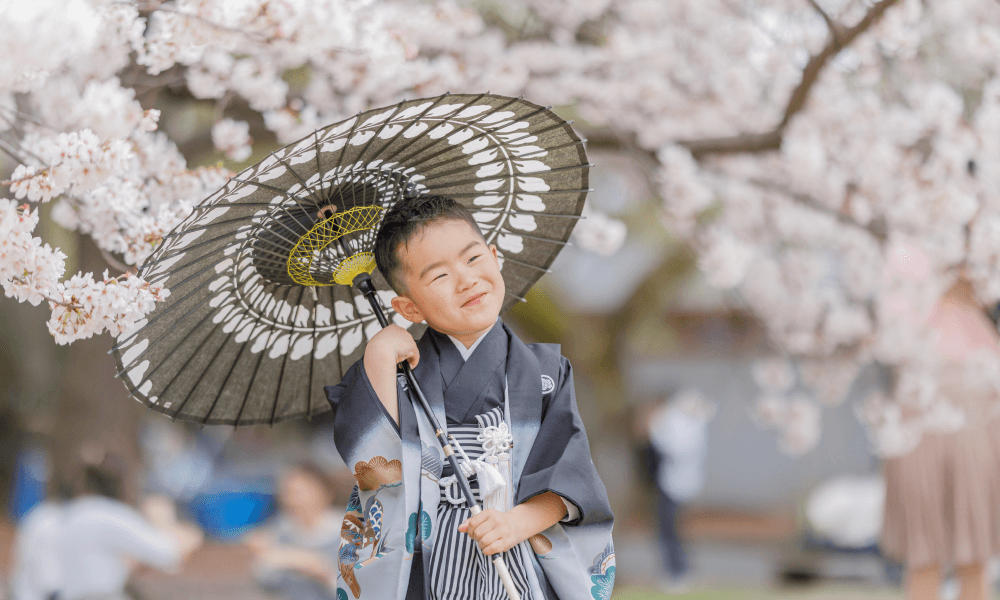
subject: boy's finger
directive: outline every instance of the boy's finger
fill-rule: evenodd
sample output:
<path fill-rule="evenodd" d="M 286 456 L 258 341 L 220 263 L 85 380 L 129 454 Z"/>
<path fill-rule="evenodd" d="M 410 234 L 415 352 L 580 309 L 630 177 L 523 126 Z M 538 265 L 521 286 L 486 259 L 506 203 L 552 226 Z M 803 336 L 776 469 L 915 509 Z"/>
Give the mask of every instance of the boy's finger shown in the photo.
<path fill-rule="evenodd" d="M 484 555 L 490 556 L 501 553 L 509 549 L 509 547 L 503 540 L 499 540 L 485 546 L 486 547 L 480 546 Z"/>
<path fill-rule="evenodd" d="M 418 364 L 420 357 L 420 353 L 414 341 L 413 343 L 411 337 L 411 346 L 407 353 L 407 360 L 409 361 L 411 368 L 415 368 Z"/>
<path fill-rule="evenodd" d="M 474 527 L 484 522 L 488 518 L 490 513 L 485 511 L 470 517 L 464 522 L 472 527 Z"/>
<path fill-rule="evenodd" d="M 487 518 L 480 522 L 470 521 L 467 533 L 474 539 L 479 540 L 484 536 L 497 528 L 497 523 Z"/>
<path fill-rule="evenodd" d="M 477 540 L 480 545 L 480 547 L 484 548 L 489 545 L 501 539 L 502 537 L 498 531 L 494 530 L 488 532 L 484 532 Z"/>
<path fill-rule="evenodd" d="M 487 528 L 485 523 L 470 523 L 467 533 L 469 536 L 478 541 L 489 529 Z"/>

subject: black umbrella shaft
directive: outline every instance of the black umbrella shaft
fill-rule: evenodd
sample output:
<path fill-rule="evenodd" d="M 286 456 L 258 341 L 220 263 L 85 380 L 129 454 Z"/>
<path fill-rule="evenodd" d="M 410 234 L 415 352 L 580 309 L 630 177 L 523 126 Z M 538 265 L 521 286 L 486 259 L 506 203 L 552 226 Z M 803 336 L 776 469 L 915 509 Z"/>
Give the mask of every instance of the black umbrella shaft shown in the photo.
<path fill-rule="evenodd" d="M 412 401 L 414 396 L 433 427 L 436 436 L 455 475 L 460 488 L 470 507 L 478 506 L 468 481 L 459 468 L 456 457 L 443 429 L 435 416 L 410 367 L 408 362 L 404 361 L 398 365 L 405 377 L 407 382 L 406 390 Z M 380 324 L 384 329 L 388 324 L 388 320 L 377 298 L 375 287 L 369 275 L 361 274 L 355 278 L 354 285 L 364 294 L 372 308 Z"/>
<path fill-rule="evenodd" d="M 406 390 L 412 404 L 414 396 L 431 424 L 441 447 L 455 475 L 456 479 L 473 515 L 479 514 L 482 509 L 475 499 L 466 477 L 459 467 L 454 451 L 447 439 L 445 431 L 442 429 L 407 362 L 403 361 L 399 366 L 406 378 Z M 354 278 L 354 284 L 367 298 L 379 322 L 383 328 L 388 325 L 388 321 L 378 301 L 373 282 L 368 274 L 361 274 Z M 489 557 L 499 576 L 510 600 L 520 600 L 520 595 L 501 556 L 497 554 Z"/>

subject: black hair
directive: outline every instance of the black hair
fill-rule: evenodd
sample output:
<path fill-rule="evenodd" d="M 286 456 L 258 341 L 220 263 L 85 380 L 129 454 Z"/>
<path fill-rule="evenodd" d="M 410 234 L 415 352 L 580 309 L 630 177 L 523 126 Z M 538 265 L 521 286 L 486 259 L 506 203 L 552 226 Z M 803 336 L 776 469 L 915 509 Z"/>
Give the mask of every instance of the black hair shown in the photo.
<path fill-rule="evenodd" d="M 398 293 L 403 293 L 403 286 L 397 275 L 401 265 L 398 253 L 399 246 L 405 244 L 428 224 L 448 220 L 458 220 L 466 222 L 482 237 L 482 233 L 472 214 L 468 209 L 451 198 L 439 195 L 422 195 L 414 198 L 401 200 L 392 206 L 384 216 L 374 242 L 374 253 L 377 266 L 391 287 Z"/>

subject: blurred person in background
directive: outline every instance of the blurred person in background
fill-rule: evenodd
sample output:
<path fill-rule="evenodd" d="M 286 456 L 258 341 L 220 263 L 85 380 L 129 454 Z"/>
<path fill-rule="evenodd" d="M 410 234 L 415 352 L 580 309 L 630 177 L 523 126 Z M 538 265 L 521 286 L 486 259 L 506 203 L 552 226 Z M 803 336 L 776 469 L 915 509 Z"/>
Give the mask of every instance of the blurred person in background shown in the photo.
<path fill-rule="evenodd" d="M 918 368 L 935 376 L 938 383 L 931 403 L 912 402 L 903 407 L 902 420 L 913 419 L 935 423 L 934 429 L 925 431 L 916 444 L 884 462 L 886 499 L 881 545 L 884 554 L 904 564 L 906 595 L 909 600 L 939 599 L 943 577 L 953 568 L 960 587 L 960 600 L 984 600 L 989 597 L 986 565 L 1000 547 L 1000 438 L 994 433 L 998 392 L 997 375 L 982 367 L 976 356 L 1000 352 L 998 331 L 976 300 L 971 284 L 960 278 L 940 299 L 929 317 L 931 353 L 935 360 Z M 927 414 L 925 406 L 933 408 L 935 414 Z"/>
<path fill-rule="evenodd" d="M 336 582 L 341 529 L 344 513 L 331 507 L 335 495 L 334 481 L 328 473 L 311 462 L 301 462 L 290 468 L 281 476 L 278 493 L 279 513 L 261 529 L 248 534 L 246 543 L 255 556 L 255 575 L 259 584 L 266 590 L 281 597 L 296 600 L 336 600 Z"/>
<path fill-rule="evenodd" d="M 168 571 L 176 570 L 188 554 L 200 545 L 203 536 L 197 528 L 177 522 L 173 504 L 167 499 L 150 498 L 143 505 L 144 515 L 119 499 L 122 491 L 121 471 L 113 457 L 106 457 L 98 464 L 84 464 L 75 481 L 53 481 L 57 500 L 43 502 L 31 511 L 21 523 L 15 540 L 11 582 L 13 600 L 125 600 L 131 597 L 125 587 L 135 566 L 144 565 Z"/>
<path fill-rule="evenodd" d="M 693 390 L 682 390 L 665 398 L 648 414 L 644 422 L 648 438 L 647 465 L 657 493 L 657 509 L 659 540 L 667 577 L 661 584 L 662 590 L 668 593 L 682 593 L 688 588 L 689 562 L 678 529 L 679 513 L 682 505 L 694 498 L 701 490 L 704 478 L 704 461 L 706 449 L 707 424 L 714 414 L 714 407 Z"/>

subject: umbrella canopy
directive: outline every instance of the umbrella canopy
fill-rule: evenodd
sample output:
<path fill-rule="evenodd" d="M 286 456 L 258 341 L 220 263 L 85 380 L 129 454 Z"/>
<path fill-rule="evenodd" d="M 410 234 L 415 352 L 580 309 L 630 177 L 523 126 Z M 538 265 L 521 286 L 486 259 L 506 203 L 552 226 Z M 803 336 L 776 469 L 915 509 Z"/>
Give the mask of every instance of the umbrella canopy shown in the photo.
<path fill-rule="evenodd" d="M 391 205 L 425 194 L 447 195 L 470 208 L 488 243 L 497 245 L 508 295 L 504 308 L 521 298 L 545 271 L 565 244 L 583 208 L 588 186 L 588 167 L 584 143 L 569 124 L 547 108 L 519 99 L 488 94 L 447 95 L 371 110 L 325 128 L 278 150 L 239 174 L 197 206 L 163 241 L 140 269 L 141 277 L 169 288 L 170 296 L 132 330 L 121 335 L 112 349 L 123 381 L 137 400 L 174 418 L 211 424 L 273 423 L 328 411 L 322 387 L 337 383 L 347 368 L 362 355 L 366 340 L 381 328 L 369 304 L 350 284 L 354 275 L 375 268 L 371 250 L 382 215 Z M 372 274 L 384 306 L 394 294 L 377 271 Z M 393 321 L 406 328 L 412 324 L 393 314 Z"/>

